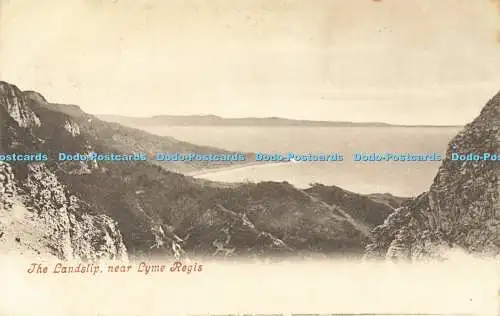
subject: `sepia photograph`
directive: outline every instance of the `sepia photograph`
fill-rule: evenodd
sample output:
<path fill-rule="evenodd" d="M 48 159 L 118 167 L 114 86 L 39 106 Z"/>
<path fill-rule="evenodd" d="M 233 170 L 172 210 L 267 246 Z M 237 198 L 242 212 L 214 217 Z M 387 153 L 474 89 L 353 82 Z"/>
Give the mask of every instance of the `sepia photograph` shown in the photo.
<path fill-rule="evenodd" d="M 500 316 L 500 0 L 0 0 L 0 316 L 166 316 L 472 315 Z"/>

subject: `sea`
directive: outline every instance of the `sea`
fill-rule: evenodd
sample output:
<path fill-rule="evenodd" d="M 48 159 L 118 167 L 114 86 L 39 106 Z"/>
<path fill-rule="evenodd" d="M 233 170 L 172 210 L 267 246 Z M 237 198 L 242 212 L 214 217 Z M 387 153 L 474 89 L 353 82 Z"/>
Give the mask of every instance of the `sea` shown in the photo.
<path fill-rule="evenodd" d="M 169 136 L 195 144 L 212 146 L 233 151 L 272 153 L 284 153 L 288 152 L 317 154 L 322 153 L 341 153 L 344 157 L 344 161 L 311 162 L 268 164 L 259 164 L 234 168 L 228 168 L 195 173 L 195 177 L 216 181 L 232 182 L 286 181 L 300 188 L 305 188 L 314 183 L 337 186 L 350 191 L 363 194 L 376 193 L 390 193 L 394 195 L 409 197 L 415 196 L 427 190 L 434 178 L 441 163 L 440 161 L 389 162 L 361 162 L 352 160 L 352 156 L 354 152 L 373 153 L 405 153 L 418 154 L 439 153 L 444 155 L 451 140 L 461 127 L 295 127 L 187 126 L 141 126 L 140 128 L 148 132 L 162 136 Z"/>

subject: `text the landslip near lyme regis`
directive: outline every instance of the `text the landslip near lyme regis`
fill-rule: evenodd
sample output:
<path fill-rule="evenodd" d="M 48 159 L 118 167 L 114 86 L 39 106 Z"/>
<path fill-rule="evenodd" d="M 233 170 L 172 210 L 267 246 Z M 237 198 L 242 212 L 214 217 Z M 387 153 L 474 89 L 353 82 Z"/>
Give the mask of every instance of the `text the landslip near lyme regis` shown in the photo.
<path fill-rule="evenodd" d="M 147 275 L 152 273 L 167 272 L 190 274 L 194 272 L 202 272 L 205 267 L 201 264 L 196 263 L 190 264 L 185 264 L 179 261 L 176 261 L 169 265 L 163 264 L 155 264 L 143 262 L 139 262 L 138 264 L 122 264 L 106 265 L 90 263 L 79 263 L 75 265 L 70 265 L 66 263 L 58 263 L 50 265 L 39 263 L 32 263 L 26 271 L 30 274 L 45 274 L 49 273 L 58 274 L 90 274 L 94 275 L 102 273 L 139 273 Z"/>

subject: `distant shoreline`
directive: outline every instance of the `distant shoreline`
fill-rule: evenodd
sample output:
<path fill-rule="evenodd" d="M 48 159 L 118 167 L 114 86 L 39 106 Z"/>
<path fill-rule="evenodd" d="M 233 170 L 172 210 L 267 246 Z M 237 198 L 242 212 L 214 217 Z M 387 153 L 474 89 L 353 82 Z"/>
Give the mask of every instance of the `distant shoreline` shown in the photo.
<path fill-rule="evenodd" d="M 426 125 L 361 125 L 363 124 L 357 125 L 254 125 L 248 124 L 234 125 L 226 124 L 228 125 L 220 124 L 162 124 L 140 123 L 142 124 L 135 123 L 131 123 L 115 121 L 113 122 L 117 123 L 130 126 L 138 128 L 146 126 L 153 127 L 187 127 L 185 128 L 194 127 L 245 127 L 264 128 L 262 127 L 271 128 L 284 128 L 282 127 L 291 128 L 358 128 L 362 127 L 371 128 L 444 128 L 442 129 L 451 128 L 462 128 L 465 126 L 444 126 L 436 125 L 438 126 Z"/>
<path fill-rule="evenodd" d="M 409 125 L 393 124 L 381 122 L 360 122 L 338 121 L 323 121 L 299 120 L 275 117 L 265 118 L 225 118 L 211 115 L 203 116 L 163 116 L 141 117 L 131 117 L 116 115 L 94 115 L 103 120 L 123 124 L 133 125 L 138 127 L 146 125 L 151 126 L 191 127 L 367 127 L 388 128 L 392 127 L 399 128 L 462 128 L 466 125 Z"/>
<path fill-rule="evenodd" d="M 184 173 L 184 175 L 194 177 L 207 176 L 207 175 L 236 170 L 241 169 L 246 169 L 251 167 L 260 166 L 272 166 L 289 164 L 292 162 L 260 162 L 254 161 L 256 162 L 251 162 L 244 164 L 240 164 L 231 166 L 227 166 L 218 168 L 207 168 L 195 171 Z"/>

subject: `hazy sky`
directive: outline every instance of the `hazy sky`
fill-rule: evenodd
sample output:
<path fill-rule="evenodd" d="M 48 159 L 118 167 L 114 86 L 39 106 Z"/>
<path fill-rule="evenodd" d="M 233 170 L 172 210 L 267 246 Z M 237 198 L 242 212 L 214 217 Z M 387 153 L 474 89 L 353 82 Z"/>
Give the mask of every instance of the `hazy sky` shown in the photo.
<path fill-rule="evenodd" d="M 278 116 L 307 119 L 365 121 L 381 121 L 406 124 L 463 124 L 476 116 L 484 103 L 500 89 L 500 11 L 491 0 L 143 0 L 0 0 L 0 79 L 16 84 L 22 89 L 39 90 L 49 101 L 78 104 L 87 112 L 139 116 L 166 114 L 213 114 L 230 117 L 249 116 Z"/>

